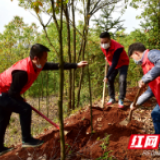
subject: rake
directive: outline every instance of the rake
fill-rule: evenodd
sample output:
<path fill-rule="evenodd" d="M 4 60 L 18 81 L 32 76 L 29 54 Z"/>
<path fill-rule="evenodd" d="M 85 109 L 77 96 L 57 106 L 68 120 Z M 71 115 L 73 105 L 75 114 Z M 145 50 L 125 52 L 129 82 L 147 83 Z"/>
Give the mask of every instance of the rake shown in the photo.
<path fill-rule="evenodd" d="M 60 130 L 60 128 L 57 124 L 53 122 L 39 111 L 33 107 L 31 105 L 32 110 L 33 110 L 47 121 L 51 124 L 56 127 L 56 129 Z M 64 131 L 64 133 L 66 136 L 69 132 L 68 131 Z"/>

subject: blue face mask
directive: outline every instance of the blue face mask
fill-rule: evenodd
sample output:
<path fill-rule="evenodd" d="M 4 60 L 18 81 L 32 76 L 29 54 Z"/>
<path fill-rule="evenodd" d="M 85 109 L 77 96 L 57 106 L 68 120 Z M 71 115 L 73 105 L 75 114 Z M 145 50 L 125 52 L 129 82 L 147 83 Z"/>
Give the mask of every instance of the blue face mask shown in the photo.
<path fill-rule="evenodd" d="M 137 61 L 138 60 L 133 59 L 134 61 L 137 65 L 141 65 L 142 63 L 141 59 Z"/>

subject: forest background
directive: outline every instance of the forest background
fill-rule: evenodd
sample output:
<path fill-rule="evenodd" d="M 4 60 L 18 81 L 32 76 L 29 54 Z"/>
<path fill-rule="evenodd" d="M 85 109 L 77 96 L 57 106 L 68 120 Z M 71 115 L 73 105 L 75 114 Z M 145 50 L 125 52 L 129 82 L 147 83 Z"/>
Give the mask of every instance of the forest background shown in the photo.
<path fill-rule="evenodd" d="M 56 122 L 62 122 L 64 117 L 65 117 L 82 107 L 99 99 L 102 97 L 105 62 L 104 56 L 100 48 L 100 41 L 99 36 L 101 32 L 107 31 L 111 34 L 111 38 L 122 44 L 127 52 L 129 45 L 135 42 L 141 42 L 149 49 L 160 49 L 160 39 L 159 35 L 160 31 L 160 2 L 157 0 L 134 0 L 130 1 L 114 0 L 107 1 L 99 0 L 64 0 L 62 4 L 60 0 L 19 0 L 19 6 L 33 13 L 39 21 L 43 29 L 40 33 L 38 30 L 38 26 L 34 23 L 30 25 L 24 23 L 23 17 L 22 19 L 20 15 L 15 16 L 12 21 L 5 26 L 4 32 L 0 33 L 0 73 L 12 65 L 19 60 L 29 56 L 30 47 L 35 43 L 40 43 L 48 47 L 51 51 L 48 56 L 48 61 L 63 64 L 63 62 L 67 62 L 76 63 L 82 60 L 87 60 L 89 64 L 87 68 L 67 71 L 63 71 L 63 66 L 60 71 L 49 71 L 41 72 L 37 80 L 33 84 L 31 88 L 22 96 L 29 100 L 31 104 L 42 112 L 51 119 Z M 136 9 L 135 10 L 143 9 L 142 14 L 137 16 L 137 19 L 141 19 L 140 29 L 136 29 L 130 33 L 126 33 L 123 25 L 125 20 L 121 19 L 121 16 L 125 11 L 128 5 Z M 142 72 L 139 66 L 136 66 L 132 60 L 130 60 L 127 82 L 128 87 L 137 86 L 137 82 L 142 76 Z M 36 135 L 49 126 L 45 123 L 37 129 L 37 125 L 33 125 L 32 132 Z M 11 127 L 9 132 L 18 133 L 19 129 L 15 125 L 15 128 Z M 118 87 L 119 83 L 117 77 L 115 82 L 116 94 L 118 97 Z M 43 14 L 47 14 L 49 17 L 47 23 L 44 23 Z M 83 19 L 76 22 L 76 14 L 82 15 Z M 113 13 L 119 11 L 119 15 L 117 18 L 113 18 Z M 59 113 L 64 113 L 64 116 L 59 114 L 60 121 L 58 119 L 58 114 L 57 109 Z M 15 117 L 13 117 L 10 122 L 16 122 Z M 98 13 L 100 15 L 96 18 L 91 18 Z M 90 27 L 91 20 L 95 27 Z M 13 141 L 8 140 L 7 144 Z M 57 108 L 57 101 L 59 105 L 59 108 Z M 15 141 L 13 137 L 11 136 L 12 140 Z M 116 6 L 120 3 L 119 7 Z"/>

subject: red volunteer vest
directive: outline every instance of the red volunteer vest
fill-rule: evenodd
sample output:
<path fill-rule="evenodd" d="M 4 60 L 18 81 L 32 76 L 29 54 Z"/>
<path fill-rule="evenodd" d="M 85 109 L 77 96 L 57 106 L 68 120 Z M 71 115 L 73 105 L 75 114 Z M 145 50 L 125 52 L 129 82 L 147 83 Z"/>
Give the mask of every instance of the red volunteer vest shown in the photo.
<path fill-rule="evenodd" d="M 26 90 L 30 88 L 30 87 L 37 78 L 39 74 L 42 69 L 38 69 L 37 73 L 36 71 L 35 73 L 32 62 L 29 56 L 28 58 L 26 58 L 17 62 L 9 68 L 2 73 L 0 75 L 0 93 L 4 92 L 4 93 L 8 92 L 9 88 L 10 88 L 12 81 L 12 73 L 15 69 L 16 70 L 26 71 L 28 75 L 28 81 L 27 83 L 23 88 L 21 92 L 22 95 Z"/>
<path fill-rule="evenodd" d="M 118 63 L 116 67 L 116 69 L 120 68 L 120 67 L 125 65 L 129 65 L 129 59 L 126 52 L 125 51 L 123 46 L 114 40 L 111 39 L 111 45 L 107 51 L 106 53 L 106 49 L 105 49 L 101 47 L 102 51 L 104 54 L 106 58 L 106 59 L 111 67 L 112 63 L 113 57 L 115 51 L 119 48 L 123 48 L 123 51 L 120 56 Z"/>
<path fill-rule="evenodd" d="M 149 83 L 149 85 L 153 93 L 156 98 L 157 101 L 160 107 L 160 76 L 158 77 L 154 80 Z M 142 68 L 145 75 L 148 71 L 150 71 L 154 66 L 154 64 L 148 59 L 148 55 L 149 51 L 148 48 L 145 52 L 144 59 L 143 58 Z"/>

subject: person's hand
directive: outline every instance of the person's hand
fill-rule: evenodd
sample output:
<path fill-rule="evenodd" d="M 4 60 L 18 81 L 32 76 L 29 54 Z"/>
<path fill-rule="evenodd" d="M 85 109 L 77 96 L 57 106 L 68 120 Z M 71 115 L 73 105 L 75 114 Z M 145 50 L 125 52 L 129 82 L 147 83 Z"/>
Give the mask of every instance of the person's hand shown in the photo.
<path fill-rule="evenodd" d="M 146 84 L 141 80 L 137 83 L 139 84 L 139 88 L 142 88 L 146 86 Z"/>
<path fill-rule="evenodd" d="M 132 111 L 137 109 L 137 107 L 132 105 L 134 104 L 132 103 L 131 103 L 130 107 L 130 111 L 131 109 Z"/>
<path fill-rule="evenodd" d="M 103 82 L 106 82 L 107 84 L 108 80 L 106 77 L 103 79 Z"/>
<path fill-rule="evenodd" d="M 88 63 L 87 61 L 86 61 L 82 61 L 78 63 L 77 66 L 79 68 L 84 67 L 89 64 Z"/>

